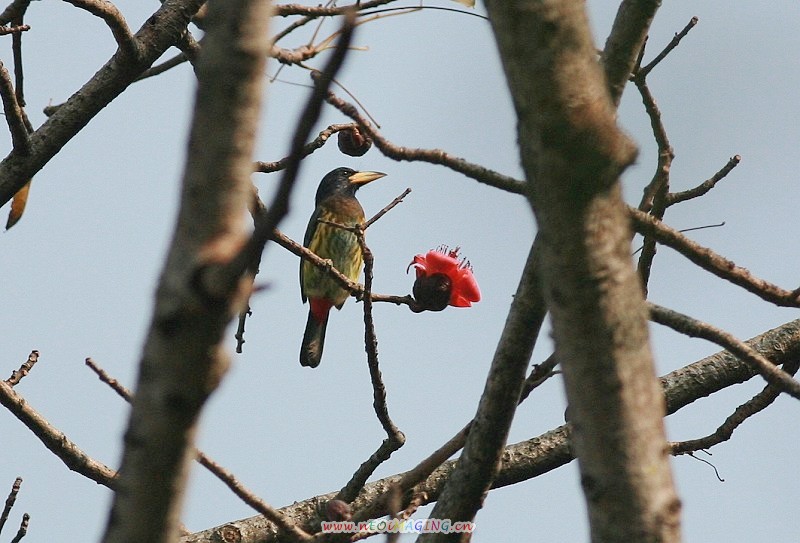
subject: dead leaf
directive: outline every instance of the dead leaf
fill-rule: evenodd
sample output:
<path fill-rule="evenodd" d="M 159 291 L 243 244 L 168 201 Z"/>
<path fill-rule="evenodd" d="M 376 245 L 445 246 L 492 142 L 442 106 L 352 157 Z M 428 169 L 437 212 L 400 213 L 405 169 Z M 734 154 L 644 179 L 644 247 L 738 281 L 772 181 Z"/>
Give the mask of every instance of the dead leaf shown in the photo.
<path fill-rule="evenodd" d="M 30 189 L 31 181 L 28 181 L 14 196 L 11 203 L 10 211 L 6 225 L 6 230 L 8 230 L 16 224 L 21 218 L 25 209 Z"/>

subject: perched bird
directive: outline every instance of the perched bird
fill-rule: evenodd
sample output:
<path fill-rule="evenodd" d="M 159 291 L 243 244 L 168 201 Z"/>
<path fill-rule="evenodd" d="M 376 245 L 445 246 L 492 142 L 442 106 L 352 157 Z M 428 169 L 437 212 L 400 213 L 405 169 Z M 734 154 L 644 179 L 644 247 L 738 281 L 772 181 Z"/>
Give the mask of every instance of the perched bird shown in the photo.
<path fill-rule="evenodd" d="M 347 226 L 362 224 L 365 219 L 363 208 L 354 195 L 361 186 L 387 175 L 379 172 L 365 171 L 358 172 L 349 168 L 342 167 L 329 172 L 321 181 L 316 194 L 314 212 L 311 217 L 304 238 L 304 245 L 321 258 L 331 260 L 335 268 L 354 282 L 358 279 L 363 260 L 363 256 L 355 234 L 336 226 L 319 221 L 326 221 Z M 300 362 L 302 366 L 317 367 L 321 361 L 329 312 L 332 307 L 341 308 L 350 294 L 340 286 L 327 273 L 303 259 L 300 265 L 301 296 L 304 303 L 308 300 L 310 306 L 307 323 L 300 351 Z"/>

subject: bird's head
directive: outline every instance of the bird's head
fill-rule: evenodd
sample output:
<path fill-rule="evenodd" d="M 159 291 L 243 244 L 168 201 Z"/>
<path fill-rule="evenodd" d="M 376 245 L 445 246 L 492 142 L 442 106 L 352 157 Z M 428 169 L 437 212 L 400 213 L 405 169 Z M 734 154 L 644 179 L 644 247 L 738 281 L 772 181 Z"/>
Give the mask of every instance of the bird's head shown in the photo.
<path fill-rule="evenodd" d="M 326 174 L 320 183 L 316 195 L 315 203 L 318 204 L 322 201 L 331 196 L 338 195 L 343 195 L 354 196 L 357 189 L 361 186 L 387 175 L 381 172 L 367 171 L 356 171 L 352 169 L 344 167 L 340 167 Z"/>

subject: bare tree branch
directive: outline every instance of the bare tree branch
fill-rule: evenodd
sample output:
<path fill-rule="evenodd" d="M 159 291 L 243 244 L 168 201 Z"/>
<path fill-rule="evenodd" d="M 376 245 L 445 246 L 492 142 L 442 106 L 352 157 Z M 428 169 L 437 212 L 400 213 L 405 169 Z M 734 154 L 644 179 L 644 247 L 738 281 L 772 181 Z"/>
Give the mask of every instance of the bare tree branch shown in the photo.
<path fill-rule="evenodd" d="M 684 191 L 669 193 L 666 197 L 666 205 L 670 206 L 684 201 L 702 196 L 706 194 L 715 187 L 717 183 L 723 179 L 740 163 L 741 159 L 739 155 L 732 156 L 724 167 L 717 172 L 710 178 L 706 180 L 697 186 Z"/>
<path fill-rule="evenodd" d="M 29 513 L 24 513 L 18 531 L 14 538 L 11 541 L 11 543 L 18 543 L 27 533 L 30 517 Z"/>
<path fill-rule="evenodd" d="M 717 253 L 694 242 L 679 232 L 653 217 L 629 206 L 628 211 L 629 216 L 632 220 L 634 230 L 643 235 L 650 236 L 660 243 L 675 250 L 703 269 L 717 276 L 743 288 L 761 298 L 776 305 L 786 307 L 800 307 L 800 293 L 784 289 L 767 281 L 754 276 L 746 269 L 739 266 Z"/>
<path fill-rule="evenodd" d="M 699 20 L 695 15 L 680 32 L 676 33 L 672 40 L 670 42 L 650 63 L 638 70 L 634 77 L 638 77 L 644 79 L 672 50 L 678 46 L 680 42 L 698 22 Z"/>
<path fill-rule="evenodd" d="M 29 132 L 24 119 L 24 113 L 18 101 L 10 76 L 1 61 L 0 64 L 0 97 L 2 97 L 3 107 L 4 112 L 11 136 L 13 152 L 22 155 L 28 155 L 30 152 L 30 147 Z"/>
<path fill-rule="evenodd" d="M 735 430 L 749 418 L 765 409 L 775 401 L 784 390 L 782 385 L 770 383 L 759 393 L 736 409 L 713 433 L 701 438 L 671 443 L 671 451 L 673 455 L 688 454 L 695 451 L 708 449 L 731 438 Z M 783 363 L 783 370 L 790 376 L 795 374 L 800 366 L 800 358 L 796 358 Z"/>
<path fill-rule="evenodd" d="M 27 360 L 22 364 L 18 370 L 14 370 L 9 378 L 5 382 L 12 387 L 18 384 L 31 370 L 38 361 L 39 357 L 39 350 L 33 350 L 29 355 Z"/>
<path fill-rule="evenodd" d="M 315 139 L 303 146 L 301 153 L 301 158 L 304 158 L 323 146 L 332 135 L 340 131 L 356 127 L 357 123 L 347 123 L 345 124 L 334 124 L 321 131 Z M 262 173 L 270 173 L 284 169 L 289 163 L 291 156 L 286 156 L 276 161 L 270 162 L 262 162 L 260 161 L 255 163 L 255 171 Z"/>
<path fill-rule="evenodd" d="M 299 540 L 308 539 L 309 535 L 297 527 L 285 518 L 277 511 L 247 488 L 228 470 L 223 467 L 199 449 L 195 449 L 195 459 L 219 479 L 238 497 L 272 522 L 282 531 L 291 534 Z M 121 397 L 126 401 L 130 403 L 132 399 L 132 395 L 130 391 L 106 372 L 91 358 L 86 358 L 85 363 L 98 377 L 104 383 L 108 385 Z"/>
<path fill-rule="evenodd" d="M 756 375 L 752 368 L 730 352 L 722 351 L 666 375 L 660 380 L 664 390 L 668 414 L 672 414 L 696 401 L 736 384 L 744 382 Z M 532 439 L 508 446 L 504 450 L 499 471 L 491 488 L 498 488 L 528 480 L 563 466 L 573 460 L 567 424 Z M 800 357 L 800 318 L 768 331 L 745 342 L 762 356 L 778 364 L 785 364 Z M 192 534 L 181 539 L 181 543 L 215 543 L 225 534 L 236 533 L 239 543 L 277 543 L 278 539 L 274 526 L 259 515 Z M 422 484 L 416 487 L 415 495 L 422 505 L 436 501 L 448 477 L 458 460 L 447 462 L 439 468 Z M 333 492 L 304 500 L 279 509 L 297 524 L 309 528 L 306 523 L 316 518 L 318 504 L 334 498 Z M 354 505 L 358 509 L 375 501 L 407 474 L 398 474 L 367 484 Z M 389 512 L 385 508 L 374 510 L 366 517 L 359 515 L 358 518 L 377 518 Z"/>
<path fill-rule="evenodd" d="M 620 5 L 610 33 L 607 39 L 603 53 L 603 59 L 607 83 L 612 102 L 615 106 L 619 105 L 623 92 L 637 59 L 637 55 L 644 45 L 651 24 L 657 10 L 661 4 L 661 0 L 623 0 Z"/>
<path fill-rule="evenodd" d="M 70 469 L 98 483 L 111 488 L 115 487 L 116 472 L 110 468 L 90 457 L 63 433 L 49 423 L 46 418 L 35 410 L 4 381 L 0 381 L 0 403 L 5 407 L 34 433 L 44 445 Z"/>
<path fill-rule="evenodd" d="M 636 156 L 635 146 L 616 126 L 616 112 L 597 59 L 584 4 L 552 0 L 507 2 L 486 1 L 518 119 L 518 138 L 522 165 L 530 185 L 529 195 L 542 239 L 542 280 L 573 422 L 573 447 L 578 457 L 593 541 L 644 540 L 670 542 L 680 539 L 680 506 L 671 477 L 663 423 L 663 396 L 656 380 L 648 337 L 646 308 L 630 256 L 630 232 L 618 177 Z M 622 65 L 635 62 L 637 50 Z M 422 537 L 426 540 L 443 541 L 447 538 Z"/>
<path fill-rule="evenodd" d="M 52 113 L 45 123 L 30 135 L 30 155 L 11 154 L 0 163 L 0 207 L 6 203 L 70 140 L 97 114 L 123 91 L 169 47 L 177 42 L 192 16 L 206 0 L 165 0 L 157 11 L 145 23 L 135 37 L 141 47 L 141 54 L 136 58 L 119 51 L 78 91 Z M 16 2 L 5 11 L 14 13 L 29 2 Z"/>
<path fill-rule="evenodd" d="M 267 0 L 216 0 L 209 4 L 205 47 L 197 69 L 199 82 L 176 230 L 159 283 L 154 313 L 146 339 L 125 442 L 118 483 L 103 541 L 107 543 L 151 541 L 157 543 L 178 540 L 178 520 L 192 453 L 194 437 L 201 408 L 221 379 L 230 360 L 222 345 L 226 327 L 244 299 L 251 282 L 247 278 L 232 284 L 209 284 L 214 269 L 228 267 L 248 238 L 243 219 L 250 193 L 253 154 L 265 75 L 265 63 L 269 45 L 267 29 L 272 7 Z"/>
<path fill-rule="evenodd" d="M 0 515 L 0 534 L 4 526 L 8 519 L 10 512 L 14 505 L 22 483 L 22 477 L 17 477 L 12 485 L 11 491 L 6 499 L 2 513 Z"/>
<path fill-rule="evenodd" d="M 358 123 L 360 127 L 373 141 L 378 149 L 386 156 L 394 160 L 403 161 L 420 161 L 444 166 L 463 174 L 484 184 L 510 192 L 522 194 L 526 188 L 522 182 L 461 158 L 451 156 L 443 150 L 435 149 L 415 149 L 398 146 L 385 138 L 360 114 L 355 106 L 339 98 L 334 93 L 327 93 L 327 102 Z"/>
<path fill-rule="evenodd" d="M 681 333 L 691 337 L 699 337 L 714 342 L 740 357 L 771 384 L 794 397 L 800 400 L 800 384 L 784 371 L 780 369 L 753 349 L 727 332 L 688 316 L 652 303 L 648 303 L 651 317 L 654 322 L 667 326 Z"/>

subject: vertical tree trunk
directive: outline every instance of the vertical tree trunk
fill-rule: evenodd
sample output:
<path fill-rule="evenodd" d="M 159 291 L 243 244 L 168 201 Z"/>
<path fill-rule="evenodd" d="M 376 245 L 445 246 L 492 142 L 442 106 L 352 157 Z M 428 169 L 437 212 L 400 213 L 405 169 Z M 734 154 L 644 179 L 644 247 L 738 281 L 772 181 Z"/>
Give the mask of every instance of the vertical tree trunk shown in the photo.
<path fill-rule="evenodd" d="M 521 159 L 529 184 L 529 196 L 536 215 L 542 244 L 542 279 L 553 325 L 557 356 L 562 366 L 568 399 L 572 442 L 579 461 L 583 487 L 588 506 L 593 542 L 678 542 L 680 504 L 673 487 L 663 426 L 664 399 L 654 373 L 647 331 L 647 316 L 640 285 L 630 258 L 630 233 L 617 178 L 635 157 L 636 149 L 615 124 L 615 113 L 589 30 L 583 2 L 517 0 L 504 2 L 490 1 L 487 5 L 517 113 Z"/>
<path fill-rule="evenodd" d="M 270 46 L 267 29 L 271 6 L 267 0 L 211 0 L 207 20 L 207 32 L 197 69 L 199 84 L 185 170 L 178 223 L 158 289 L 156 305 L 144 349 L 118 482 L 104 541 L 122 543 L 177 541 L 180 511 L 199 411 L 227 368 L 227 357 L 220 344 L 223 332 L 234 314 L 243 290 L 239 280 L 227 285 L 210 279 L 215 268 L 223 266 L 237 255 L 247 236 L 243 221 L 250 192 L 253 150 L 263 88 L 265 62 Z"/>

